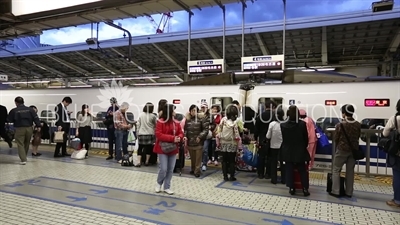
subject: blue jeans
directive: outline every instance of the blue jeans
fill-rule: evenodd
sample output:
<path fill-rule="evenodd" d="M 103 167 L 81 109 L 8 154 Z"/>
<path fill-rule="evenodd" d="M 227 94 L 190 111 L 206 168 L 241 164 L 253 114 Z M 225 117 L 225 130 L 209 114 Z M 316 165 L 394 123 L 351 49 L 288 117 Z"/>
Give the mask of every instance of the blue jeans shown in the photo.
<path fill-rule="evenodd" d="M 394 167 L 392 168 L 393 178 L 393 186 L 394 196 L 394 200 L 396 204 L 400 204 L 400 168 L 396 167 Z"/>
<path fill-rule="evenodd" d="M 204 141 L 203 150 L 202 163 L 203 165 L 207 165 L 208 160 L 209 158 L 208 154 L 209 150 L 209 145 L 212 144 L 212 142 L 211 144 L 212 139 L 207 139 Z"/>
<path fill-rule="evenodd" d="M 128 154 L 128 131 L 126 130 L 115 130 L 115 158 L 117 161 L 122 160 L 122 156 Z M 121 154 L 122 153 L 124 154 Z"/>
<path fill-rule="evenodd" d="M 159 170 L 157 179 L 157 183 L 160 185 L 164 184 L 164 190 L 170 189 L 170 185 L 173 174 L 173 171 L 175 166 L 176 160 L 176 156 L 175 154 L 171 155 L 162 154 L 158 154 L 159 160 Z"/>

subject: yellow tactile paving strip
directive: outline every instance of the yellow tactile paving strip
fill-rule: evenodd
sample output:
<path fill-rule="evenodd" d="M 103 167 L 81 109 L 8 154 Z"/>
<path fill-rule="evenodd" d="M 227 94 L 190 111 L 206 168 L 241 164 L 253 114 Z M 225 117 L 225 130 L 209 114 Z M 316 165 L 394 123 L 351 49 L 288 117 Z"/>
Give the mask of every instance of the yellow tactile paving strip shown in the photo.
<path fill-rule="evenodd" d="M 375 185 L 390 186 L 392 185 L 392 177 L 390 176 L 371 176 L 368 178 L 362 175 L 357 175 L 356 173 L 355 180 L 356 183 L 369 184 Z M 326 180 L 326 174 L 319 172 L 315 172 L 311 171 L 309 175 L 310 179 Z M 91 155 L 105 156 L 108 155 L 108 150 L 98 149 L 91 149 L 90 152 Z M 45 145 L 45 144 L 40 146 L 39 151 L 53 151 L 54 147 L 53 145 Z M 4 143 L 0 143 L 0 145 L 2 149 L 7 148 L 6 144 L 3 142 Z M 190 160 L 187 160 L 187 165 L 190 164 Z M 214 165 L 210 165 L 209 167 L 215 167 Z M 341 175 L 344 176 L 344 173 Z M 70 151 L 72 150 L 67 150 Z"/>

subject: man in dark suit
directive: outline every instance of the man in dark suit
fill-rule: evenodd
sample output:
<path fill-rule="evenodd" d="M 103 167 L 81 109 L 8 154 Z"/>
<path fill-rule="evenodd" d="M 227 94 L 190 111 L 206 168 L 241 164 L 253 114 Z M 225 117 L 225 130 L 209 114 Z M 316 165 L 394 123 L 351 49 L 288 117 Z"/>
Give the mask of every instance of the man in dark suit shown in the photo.
<path fill-rule="evenodd" d="M 70 156 L 70 154 L 67 154 L 67 148 L 66 150 L 67 140 L 66 136 L 67 137 L 69 133 L 70 127 L 70 116 L 72 112 L 68 111 L 67 108 L 72 102 L 72 99 L 69 97 L 64 97 L 61 103 L 60 103 L 55 107 L 56 117 L 56 121 L 55 125 L 56 125 L 58 131 L 63 131 L 64 133 L 64 138 L 65 136 L 63 143 L 57 143 L 55 148 L 54 157 L 59 157 Z M 61 154 L 60 152 L 61 149 Z"/>
<path fill-rule="evenodd" d="M 12 142 L 11 138 L 7 135 L 5 127 L 5 123 L 6 123 L 8 116 L 8 112 L 6 107 L 2 105 L 0 105 L 0 135 L 8 144 L 11 149 L 12 147 Z"/>

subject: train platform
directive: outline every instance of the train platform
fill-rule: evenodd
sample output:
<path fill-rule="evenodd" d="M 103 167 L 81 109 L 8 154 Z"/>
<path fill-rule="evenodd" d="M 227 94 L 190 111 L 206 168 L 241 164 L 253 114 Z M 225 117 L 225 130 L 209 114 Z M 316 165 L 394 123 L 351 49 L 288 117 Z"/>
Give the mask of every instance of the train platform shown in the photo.
<path fill-rule="evenodd" d="M 182 176 L 175 174 L 172 180 L 172 189 L 175 195 L 154 192 L 157 170 L 157 166 L 141 167 L 123 167 L 114 161 L 106 161 L 101 150 L 92 150 L 89 158 L 84 160 L 74 160 L 68 157 L 62 158 L 52 158 L 53 146 L 41 146 L 39 150 L 43 155 L 39 157 L 29 157 L 26 165 L 20 165 L 16 149 L 10 149 L 2 142 L 0 146 L 0 224 L 118 224 L 255 224 L 303 224 L 307 225 L 318 224 L 391 224 L 400 224 L 400 209 L 387 206 L 385 202 L 393 196 L 390 178 L 356 176 L 354 198 L 334 198 L 326 193 L 326 173 L 310 171 L 310 197 L 304 197 L 300 194 L 291 197 L 286 187 L 282 184 L 274 185 L 264 179 L 257 179 L 254 173 L 238 172 L 236 182 L 223 182 L 220 167 L 211 167 L 199 178 L 190 175 L 187 166 L 183 171 Z"/>

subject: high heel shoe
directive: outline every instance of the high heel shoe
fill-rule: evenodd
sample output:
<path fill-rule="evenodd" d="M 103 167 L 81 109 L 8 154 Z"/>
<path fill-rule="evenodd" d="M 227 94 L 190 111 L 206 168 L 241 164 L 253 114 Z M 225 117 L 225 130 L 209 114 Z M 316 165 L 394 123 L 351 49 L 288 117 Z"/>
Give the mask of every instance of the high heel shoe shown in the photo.
<path fill-rule="evenodd" d="M 303 189 L 303 192 L 304 196 L 307 196 L 305 197 L 310 196 L 310 194 L 308 190 L 309 189 Z"/>
<path fill-rule="evenodd" d="M 293 195 L 297 192 L 296 191 L 294 188 L 290 188 L 289 194 L 290 193 L 292 195 Z"/>

